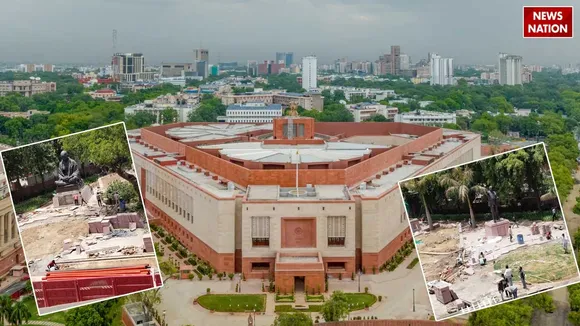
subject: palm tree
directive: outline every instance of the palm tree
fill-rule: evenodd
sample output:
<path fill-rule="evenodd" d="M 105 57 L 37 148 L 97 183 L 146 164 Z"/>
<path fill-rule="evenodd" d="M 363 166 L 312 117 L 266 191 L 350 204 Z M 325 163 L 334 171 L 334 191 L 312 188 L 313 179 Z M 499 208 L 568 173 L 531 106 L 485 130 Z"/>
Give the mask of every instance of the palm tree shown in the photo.
<path fill-rule="evenodd" d="M 12 307 L 9 322 L 15 325 L 23 325 L 24 323 L 28 323 L 29 319 L 33 316 L 32 315 L 25 303 L 21 301 L 16 301 Z"/>
<path fill-rule="evenodd" d="M 484 194 L 486 190 L 483 186 L 473 184 L 473 170 L 466 168 L 463 169 L 458 167 L 459 168 L 454 168 L 447 173 L 443 174 L 440 179 L 440 184 L 446 189 L 445 194 L 447 198 L 457 198 L 459 202 L 467 202 L 469 209 L 472 227 L 475 227 L 475 214 L 474 214 L 471 202 L 470 193 L 479 194 Z"/>
<path fill-rule="evenodd" d="M 5 320 L 10 321 L 11 311 L 12 313 L 12 307 L 13 301 L 11 297 L 7 295 L 1 295 L 0 298 L 0 324 L 3 325 Z"/>
<path fill-rule="evenodd" d="M 425 213 L 428 223 L 430 231 L 433 227 L 433 222 L 431 216 L 426 199 L 425 197 L 430 190 L 435 180 L 435 175 L 433 174 L 410 180 L 402 185 L 410 191 L 418 194 L 425 209 Z"/>

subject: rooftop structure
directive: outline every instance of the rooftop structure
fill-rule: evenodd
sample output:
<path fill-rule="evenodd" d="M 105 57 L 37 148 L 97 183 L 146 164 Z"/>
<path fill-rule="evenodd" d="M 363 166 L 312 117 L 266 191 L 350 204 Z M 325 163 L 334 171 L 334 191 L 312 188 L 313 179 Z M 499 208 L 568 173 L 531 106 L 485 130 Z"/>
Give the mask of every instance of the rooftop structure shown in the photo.
<path fill-rule="evenodd" d="M 418 110 L 419 111 L 404 113 L 400 113 L 395 116 L 395 122 L 396 122 L 425 125 L 442 125 L 445 123 L 456 123 L 456 114 L 452 113 L 436 112 L 432 111 Z"/>
<path fill-rule="evenodd" d="M 369 272 L 385 263 L 411 237 L 397 183 L 409 177 L 470 161 L 479 158 L 481 142 L 478 134 L 403 123 L 342 123 L 316 122 L 312 119 L 298 116 L 294 104 L 290 115 L 273 119 L 273 124 L 183 123 L 151 127 L 128 132 L 146 208 L 151 222 L 161 224 L 190 250 L 211 263 L 218 271 L 243 272 L 247 278 L 260 278 L 274 272 L 278 289 L 289 292 L 309 268 L 304 281 L 306 288 L 324 287 L 324 273 L 349 275 L 363 267 Z"/>
<path fill-rule="evenodd" d="M 199 95 L 190 93 L 180 93 L 176 94 L 168 94 L 159 96 L 155 99 L 151 100 L 147 100 L 141 103 L 126 107 L 124 110 L 125 114 L 134 114 L 138 112 L 148 112 L 156 116 L 156 123 L 160 123 L 162 119 L 161 112 L 167 108 L 171 108 L 177 111 L 178 115 L 178 122 L 182 122 L 187 121 L 189 113 L 195 109 L 199 103 Z"/>
<path fill-rule="evenodd" d="M 243 104 L 233 104 L 228 106 L 226 110 L 226 117 L 221 118 L 223 122 L 232 123 L 271 123 L 275 117 L 281 117 L 283 114 L 283 110 L 281 104 L 271 104 L 267 105 L 262 102 L 248 102 Z M 218 116 L 218 121 L 221 119 Z"/>
<path fill-rule="evenodd" d="M 41 81 L 39 77 L 32 77 L 28 80 L 1 81 L 0 82 L 0 97 L 5 96 L 9 93 L 17 93 L 23 96 L 28 97 L 38 94 L 52 92 L 56 91 L 56 82 L 45 82 Z"/>

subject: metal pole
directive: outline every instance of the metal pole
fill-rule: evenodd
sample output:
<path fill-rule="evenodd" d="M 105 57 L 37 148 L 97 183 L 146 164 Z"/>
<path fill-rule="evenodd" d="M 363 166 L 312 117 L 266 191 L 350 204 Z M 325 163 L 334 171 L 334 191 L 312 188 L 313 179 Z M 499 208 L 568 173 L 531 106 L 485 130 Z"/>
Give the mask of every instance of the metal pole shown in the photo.
<path fill-rule="evenodd" d="M 415 306 L 415 290 L 413 287 L 413 312 L 414 312 L 416 311 Z"/>

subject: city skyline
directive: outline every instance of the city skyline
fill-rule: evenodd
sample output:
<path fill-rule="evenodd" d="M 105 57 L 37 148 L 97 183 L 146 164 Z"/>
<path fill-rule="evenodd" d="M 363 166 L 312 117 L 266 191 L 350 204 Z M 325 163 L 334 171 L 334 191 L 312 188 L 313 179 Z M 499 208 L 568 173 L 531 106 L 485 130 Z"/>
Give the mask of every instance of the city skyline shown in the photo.
<path fill-rule="evenodd" d="M 414 62 L 426 57 L 428 52 L 436 52 L 445 57 L 453 57 L 457 64 L 495 64 L 498 52 L 514 53 L 523 56 L 526 64 L 540 64 L 544 65 L 576 63 L 575 54 L 580 48 L 573 40 L 524 40 L 521 36 L 521 16 L 522 4 L 495 1 L 484 3 L 467 3 L 455 0 L 435 4 L 424 0 L 411 3 L 391 1 L 388 5 L 376 0 L 353 1 L 349 0 L 284 0 L 284 20 L 279 15 L 280 3 L 273 4 L 258 0 L 221 0 L 210 2 L 175 0 L 168 1 L 154 0 L 140 1 L 139 11 L 135 11 L 135 0 L 106 0 L 99 3 L 79 4 L 70 0 L 59 0 L 56 5 L 36 0 L 24 0 L 24 4 L 9 3 L 1 6 L 6 15 L 0 26 L 13 32 L 3 36 L 3 49 L 0 60 L 5 62 L 108 63 L 113 52 L 139 52 L 146 56 L 148 64 L 157 64 L 163 61 L 190 62 L 193 49 L 201 47 L 209 49 L 212 54 L 210 63 L 233 61 L 239 62 L 273 60 L 277 51 L 293 51 L 297 63 L 302 57 L 312 54 L 316 55 L 320 64 L 332 63 L 335 59 L 346 57 L 350 60 L 373 60 L 381 54 L 388 53 L 391 45 L 400 45 L 402 53 L 408 54 Z M 87 29 L 91 22 L 87 17 L 105 17 L 107 21 L 115 23 Z M 112 29 L 117 29 L 117 47 L 113 49 Z M 191 12 L 204 12 L 191 19 Z M 477 18 L 463 13 L 478 12 Z M 526 5 L 542 4 L 535 1 L 527 1 Z M 36 8 L 34 12 L 24 11 L 29 6 Z M 555 61 L 552 52 L 560 53 Z"/>

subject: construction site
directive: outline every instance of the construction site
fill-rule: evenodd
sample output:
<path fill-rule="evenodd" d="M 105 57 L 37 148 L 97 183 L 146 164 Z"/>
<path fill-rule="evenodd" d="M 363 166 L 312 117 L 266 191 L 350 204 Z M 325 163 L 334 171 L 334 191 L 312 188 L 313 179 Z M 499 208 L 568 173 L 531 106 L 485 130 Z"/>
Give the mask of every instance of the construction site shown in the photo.
<path fill-rule="evenodd" d="M 106 192 L 108 186 L 115 181 L 124 182 L 118 175 L 112 174 L 100 178 L 96 183 L 84 186 L 90 188 L 81 195 L 86 203 L 79 204 L 56 200 L 38 209 L 18 216 L 17 221 L 21 234 L 23 246 L 40 313 L 47 313 L 74 306 L 74 302 L 102 299 L 146 289 L 162 285 L 153 244 L 146 219 L 141 212 L 128 212 L 116 202 L 97 199 L 97 193 L 102 189 Z"/>
<path fill-rule="evenodd" d="M 476 228 L 471 228 L 469 224 L 455 223 L 436 223 L 431 232 L 427 225 L 415 220 L 411 221 L 414 236 L 430 299 L 437 320 L 487 307 L 512 299 L 498 290 L 498 283 L 502 280 L 507 264 L 513 271 L 513 283 L 518 289 L 517 298 L 548 290 L 580 281 L 577 265 L 570 244 L 566 254 L 563 243 L 563 235 L 570 239 L 563 219 L 552 222 L 535 222 L 522 220 L 516 223 L 503 219 L 476 224 Z M 525 272 L 525 290 L 518 272 L 520 265 Z"/>

